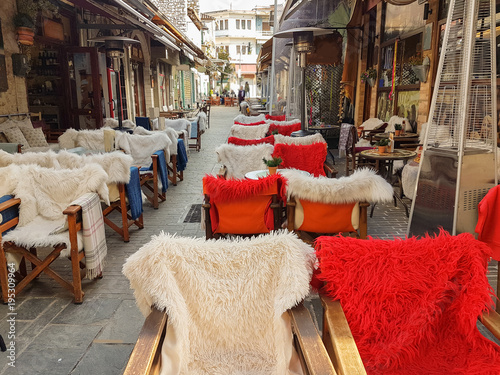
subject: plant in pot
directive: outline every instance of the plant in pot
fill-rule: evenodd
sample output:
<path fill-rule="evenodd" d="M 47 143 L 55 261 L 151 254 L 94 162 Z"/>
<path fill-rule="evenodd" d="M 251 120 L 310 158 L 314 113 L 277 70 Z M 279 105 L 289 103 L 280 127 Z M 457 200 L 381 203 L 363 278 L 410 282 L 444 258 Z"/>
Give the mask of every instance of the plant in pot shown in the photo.
<path fill-rule="evenodd" d="M 34 22 L 30 15 L 26 13 L 17 13 L 14 17 L 13 21 L 15 26 L 18 37 L 18 42 L 23 45 L 31 46 L 34 42 Z"/>
<path fill-rule="evenodd" d="M 57 12 L 58 8 L 48 0 L 40 0 L 36 1 L 32 0 L 16 0 L 17 8 L 17 15 L 16 13 L 13 20 L 18 36 L 18 42 L 23 45 L 29 46 L 33 45 L 35 23 L 39 11 L 43 11 L 44 14 L 51 16 Z"/>
<path fill-rule="evenodd" d="M 378 146 L 378 150 L 379 154 L 382 154 L 386 152 L 387 147 L 389 144 L 389 139 L 385 138 L 382 139 L 375 143 L 375 146 Z"/>
<path fill-rule="evenodd" d="M 368 83 L 372 88 L 375 84 L 375 82 L 377 77 L 377 73 L 376 69 L 372 68 L 368 68 L 366 71 L 361 74 L 360 78 L 363 84 L 364 83 Z"/>
<path fill-rule="evenodd" d="M 272 157 L 272 159 L 269 159 L 269 160 L 265 158 L 262 159 L 268 168 L 270 176 L 271 175 L 275 175 L 278 167 L 282 162 L 282 158 L 278 157 Z"/>
<path fill-rule="evenodd" d="M 395 136 L 400 136 L 400 135 L 402 131 L 402 125 L 400 124 L 395 124 Z"/>

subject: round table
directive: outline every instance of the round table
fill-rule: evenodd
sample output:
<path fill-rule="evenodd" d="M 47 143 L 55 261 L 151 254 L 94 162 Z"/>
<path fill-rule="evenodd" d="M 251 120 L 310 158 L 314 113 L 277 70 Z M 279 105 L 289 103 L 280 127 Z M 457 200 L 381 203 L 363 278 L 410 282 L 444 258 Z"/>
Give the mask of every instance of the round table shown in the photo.
<path fill-rule="evenodd" d="M 418 143 L 419 139 L 419 135 L 415 133 L 403 133 L 398 136 L 394 135 L 394 140 L 396 147 L 401 144 L 404 143 Z M 378 140 L 389 138 L 390 133 L 379 133 L 373 135 L 373 139 Z"/>

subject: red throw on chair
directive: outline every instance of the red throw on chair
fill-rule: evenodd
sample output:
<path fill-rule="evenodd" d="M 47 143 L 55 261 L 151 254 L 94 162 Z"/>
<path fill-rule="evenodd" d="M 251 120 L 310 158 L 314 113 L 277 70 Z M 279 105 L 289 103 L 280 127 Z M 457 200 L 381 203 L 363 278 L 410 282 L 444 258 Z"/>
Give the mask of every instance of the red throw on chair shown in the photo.
<path fill-rule="evenodd" d="M 301 130 L 301 126 L 300 121 L 299 123 L 288 125 L 286 125 L 270 124 L 269 129 L 269 133 L 272 134 L 272 132 L 277 130 L 279 134 L 287 136 L 290 136 L 293 132 Z"/>
<path fill-rule="evenodd" d="M 319 142 L 308 145 L 298 145 L 276 144 L 274 148 L 273 156 L 282 158 L 283 162 L 280 166 L 280 168 L 294 168 L 309 172 L 316 177 L 326 175 L 323 167 L 326 159 L 327 153 L 326 143 Z"/>
<path fill-rule="evenodd" d="M 264 143 L 268 143 L 272 145 L 274 145 L 274 136 L 273 135 L 263 138 L 250 140 L 234 137 L 229 137 L 228 140 L 228 144 L 241 145 L 241 146 L 252 145 L 260 144 Z"/>
<path fill-rule="evenodd" d="M 500 374 L 500 347 L 483 336 L 476 327 L 477 318 L 492 305 L 492 291 L 486 275 L 490 249 L 468 233 L 452 236 L 443 231 L 437 237 L 411 238 L 404 240 L 361 240 L 343 237 L 319 237 L 316 242 L 316 251 L 319 262 L 319 280 L 326 282 L 324 289 L 333 298 L 340 302 L 363 362 L 368 374 L 406 375 L 411 374 Z"/>
<path fill-rule="evenodd" d="M 286 115 L 282 115 L 274 116 L 267 114 L 265 116 L 267 120 L 280 121 L 286 121 Z"/>

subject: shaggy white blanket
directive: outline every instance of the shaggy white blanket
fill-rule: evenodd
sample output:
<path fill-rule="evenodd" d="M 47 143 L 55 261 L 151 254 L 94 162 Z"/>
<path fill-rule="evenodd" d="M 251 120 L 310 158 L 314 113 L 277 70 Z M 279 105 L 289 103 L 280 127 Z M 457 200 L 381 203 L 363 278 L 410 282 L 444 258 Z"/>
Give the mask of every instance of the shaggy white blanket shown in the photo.
<path fill-rule="evenodd" d="M 411 132 L 412 128 L 407 118 L 405 118 L 397 116 L 393 116 L 389 119 L 387 129 L 386 127 L 385 132 L 394 132 L 395 130 L 395 125 L 398 124 L 402 125 L 402 129 L 406 132 Z"/>
<path fill-rule="evenodd" d="M 282 126 L 291 125 L 299 123 L 301 123 L 301 120 L 299 119 L 290 119 L 292 120 L 284 121 L 266 120 L 266 123 L 269 124 L 273 124 Z"/>
<path fill-rule="evenodd" d="M 259 122 L 262 121 L 266 121 L 266 118 L 264 114 L 260 114 L 256 116 L 248 116 L 241 114 L 239 115 L 238 115 L 234 118 L 234 122 L 238 122 L 246 124 Z"/>
<path fill-rule="evenodd" d="M 212 375 L 235 374 L 290 374 L 292 361 L 291 330 L 287 310 L 293 307 L 307 296 L 315 257 L 313 249 L 291 233 L 277 232 L 250 239 L 206 241 L 199 238 L 183 238 L 161 233 L 125 261 L 123 272 L 130 281 L 138 305 L 145 317 L 149 314 L 151 305 L 168 313 L 168 326 L 161 357 L 161 374 L 185 374 Z"/>
<path fill-rule="evenodd" d="M 81 147 L 88 150 L 103 152 L 105 151 L 104 146 L 104 136 L 103 129 L 89 130 L 83 130 L 67 129 L 58 139 L 59 145 L 61 149 L 69 149 L 77 147 Z"/>
<path fill-rule="evenodd" d="M 252 126 L 238 125 L 232 125 L 230 131 L 230 135 L 238 138 L 247 139 L 257 139 L 265 137 L 265 136 L 269 129 L 269 124 L 263 124 L 261 125 Z"/>
<path fill-rule="evenodd" d="M 285 144 L 306 145 L 310 145 L 319 142 L 326 143 L 323 137 L 320 133 L 315 133 L 315 134 L 302 137 L 294 137 L 286 136 L 279 134 L 274 135 L 275 144 Z"/>
<path fill-rule="evenodd" d="M 166 133 L 160 132 L 156 132 L 150 135 L 133 135 L 122 132 L 117 132 L 115 140 L 116 147 L 122 149 L 128 154 L 132 156 L 135 165 L 142 167 L 150 167 L 152 162 L 151 155 L 158 150 L 165 150 L 166 161 L 170 159 L 169 150 L 169 145 L 172 143 Z"/>
<path fill-rule="evenodd" d="M 377 118 L 369 118 L 361 124 L 361 126 L 363 129 L 364 130 L 375 130 L 379 128 L 385 122 Z"/>
<path fill-rule="evenodd" d="M 169 146 L 169 154 L 172 155 L 177 155 L 178 151 L 177 150 L 177 146 L 178 142 L 177 141 L 179 136 L 177 132 L 172 128 L 168 128 L 168 127 L 163 130 L 155 131 L 149 131 L 142 127 L 137 127 L 136 129 L 135 127 L 133 134 L 140 135 L 152 135 L 156 133 L 157 132 L 162 132 L 166 134 L 169 138 L 171 142 Z"/>
<path fill-rule="evenodd" d="M 252 171 L 265 169 L 267 167 L 262 160 L 263 158 L 270 159 L 274 148 L 271 144 L 264 144 L 244 146 L 229 144 L 222 144 L 215 151 L 218 156 L 218 162 L 222 163 L 227 169 L 228 178 L 244 178 L 246 173 Z"/>
<path fill-rule="evenodd" d="M 80 155 L 62 150 L 58 153 L 51 151 L 40 153 L 29 152 L 21 154 L 9 154 L 0 150 L 0 167 L 4 167 L 11 164 L 35 164 L 41 167 L 47 168 L 64 169 L 77 169 L 87 164 L 99 164 L 108 175 L 107 183 L 128 183 L 130 179 L 130 167 L 132 166 L 133 160 L 131 156 L 118 151 L 109 153 L 84 155 Z"/>
<path fill-rule="evenodd" d="M 48 220 L 59 220 L 64 218 L 63 212 L 73 201 L 89 192 L 96 192 L 109 206 L 109 201 L 106 201 L 109 194 L 106 183 L 108 176 L 101 166 L 94 164 L 88 164 L 79 169 L 63 169 L 43 168 L 36 165 L 18 165 L 13 164 L 0 169 L 0 196 L 12 194 L 21 199 L 19 210 L 19 226 L 23 226 L 30 222 L 38 215 Z"/>
<path fill-rule="evenodd" d="M 280 170 L 280 172 L 287 180 L 287 193 L 288 197 L 294 196 L 296 198 L 316 202 L 331 204 L 340 204 L 358 202 L 369 202 L 374 203 L 391 201 L 393 194 L 393 188 L 385 179 L 378 175 L 372 170 L 367 168 L 363 168 L 355 171 L 351 176 L 334 179 L 323 177 L 318 178 L 307 176 L 296 170 Z"/>
<path fill-rule="evenodd" d="M 165 127 L 167 128 L 171 128 L 177 131 L 178 132 L 182 132 L 184 135 L 184 143 L 187 153 L 189 149 L 188 141 L 190 137 L 191 131 L 191 122 L 185 119 L 174 119 L 176 120 L 169 119 L 165 119 Z"/>

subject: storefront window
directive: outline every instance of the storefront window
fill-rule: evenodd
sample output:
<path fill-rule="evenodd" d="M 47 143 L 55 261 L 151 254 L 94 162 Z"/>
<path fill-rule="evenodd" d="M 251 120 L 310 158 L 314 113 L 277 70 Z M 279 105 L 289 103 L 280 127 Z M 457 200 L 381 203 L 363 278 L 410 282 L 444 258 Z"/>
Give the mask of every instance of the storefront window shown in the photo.
<path fill-rule="evenodd" d="M 412 127 L 416 130 L 417 120 L 417 116 L 419 101 L 420 93 L 419 89 L 414 91 L 399 91 L 397 99 L 397 115 L 408 119 Z"/>
<path fill-rule="evenodd" d="M 450 4 L 450 0 L 440 0 L 439 11 L 439 18 L 440 20 L 446 18 L 447 18 L 449 6 Z"/>
<path fill-rule="evenodd" d="M 384 29 L 383 40 L 386 41 L 393 39 L 401 35 L 406 34 L 419 29 L 425 26 L 426 22 L 423 18 L 424 10 L 424 4 L 420 4 L 416 0 L 414 3 L 402 6 L 398 6 L 390 4 L 386 4 L 385 20 Z"/>
<path fill-rule="evenodd" d="M 380 92 L 378 96 L 377 111 L 377 118 L 381 119 L 383 121 L 387 122 L 393 115 L 393 101 L 389 99 L 389 92 Z"/>

